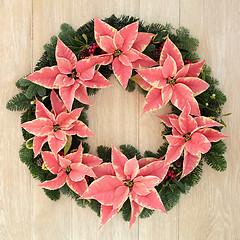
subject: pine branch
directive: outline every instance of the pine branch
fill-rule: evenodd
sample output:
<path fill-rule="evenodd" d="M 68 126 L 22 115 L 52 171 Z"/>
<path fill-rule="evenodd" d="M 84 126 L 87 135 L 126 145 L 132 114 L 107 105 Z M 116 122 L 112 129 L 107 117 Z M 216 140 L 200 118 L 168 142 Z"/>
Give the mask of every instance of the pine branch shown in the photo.
<path fill-rule="evenodd" d="M 8 102 L 6 106 L 7 109 L 13 111 L 21 111 L 26 109 L 30 107 L 31 106 L 30 101 L 28 98 L 27 99 L 24 93 L 19 93 L 13 97 Z"/>
<path fill-rule="evenodd" d="M 142 157 L 140 153 L 136 148 L 131 145 L 121 145 L 120 148 L 122 153 L 129 159 L 134 158 L 136 156 L 137 159 L 143 158 Z"/>

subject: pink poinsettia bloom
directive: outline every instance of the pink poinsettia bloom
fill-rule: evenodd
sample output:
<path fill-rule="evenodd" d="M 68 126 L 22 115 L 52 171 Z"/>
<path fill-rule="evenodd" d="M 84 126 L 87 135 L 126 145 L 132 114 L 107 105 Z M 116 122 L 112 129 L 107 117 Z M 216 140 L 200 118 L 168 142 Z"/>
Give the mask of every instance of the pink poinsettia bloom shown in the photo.
<path fill-rule="evenodd" d="M 96 177 L 96 176 L 92 168 L 102 163 L 102 160 L 99 158 L 90 154 L 82 154 L 82 142 L 77 151 L 66 155 L 65 157 L 59 155 L 52 152 L 44 151 L 46 152 L 41 152 L 45 166 L 50 172 L 57 175 L 53 180 L 46 181 L 39 185 L 40 186 L 47 189 L 53 190 L 61 188 L 65 183 L 75 192 L 80 196 L 87 190 L 88 185 L 85 176 Z"/>
<path fill-rule="evenodd" d="M 94 168 L 94 171 L 98 179 L 93 182 L 82 196 L 81 199 L 95 199 L 101 203 L 101 227 L 113 217 L 121 208 L 124 203 L 129 197 L 132 209 L 131 214 L 130 227 L 135 222 L 137 217 L 142 211 L 144 207 L 161 211 L 167 213 L 162 203 L 158 193 L 154 187 L 158 185 L 164 178 L 168 170 L 169 166 L 165 165 L 164 161 L 159 161 L 162 159 L 142 159 L 138 161 L 135 157 L 129 160 L 123 154 L 113 147 L 112 148 L 112 163 L 105 163 Z"/>
<path fill-rule="evenodd" d="M 108 53 L 100 56 L 110 56 L 112 63 L 112 67 L 114 74 L 122 86 L 126 89 L 128 81 L 132 74 L 132 69 L 138 69 L 144 67 L 144 68 L 153 66 L 158 64 L 156 62 L 147 56 L 142 53 L 147 46 L 150 42 L 153 35 L 154 34 L 142 32 L 138 32 L 139 21 L 137 21 L 124 27 L 119 31 L 106 23 L 95 17 L 94 28 L 95 38 L 97 43 L 101 49 Z"/>
<path fill-rule="evenodd" d="M 58 38 L 56 49 L 56 60 L 58 65 L 50 67 L 45 67 L 33 73 L 25 78 L 31 81 L 46 88 L 53 89 L 59 89 L 59 94 L 66 106 L 69 111 L 71 111 L 72 105 L 75 98 L 81 102 L 90 105 L 90 102 L 87 94 L 86 87 L 93 88 L 101 88 L 106 87 L 111 85 L 107 79 L 99 72 L 94 69 L 97 64 L 105 65 L 111 63 L 111 57 L 107 56 L 86 58 L 77 62 L 77 58 L 73 52 Z"/>
<path fill-rule="evenodd" d="M 83 108 L 79 108 L 75 109 L 71 112 L 67 112 L 67 110 L 63 102 L 59 98 L 53 89 L 50 96 L 53 112 L 53 113 L 48 110 L 37 98 L 36 101 L 36 110 L 35 114 L 37 119 L 21 124 L 24 129 L 31 133 L 35 135 L 33 142 L 33 146 L 34 156 L 38 155 L 44 143 L 48 142 L 50 149 L 55 153 L 59 152 L 65 145 L 67 141 L 67 136 L 76 134 L 81 137 L 93 136 L 94 135 L 86 125 L 82 121 L 77 120 L 79 117 Z"/>
<path fill-rule="evenodd" d="M 210 150 L 211 146 L 211 142 L 216 142 L 226 137 L 225 135 L 220 132 L 216 130 L 211 128 L 215 126 L 223 126 L 221 124 L 209 118 L 203 116 L 199 116 L 194 118 L 190 115 L 190 106 L 188 103 L 183 110 L 179 117 L 173 114 L 165 116 L 158 116 L 167 126 L 172 128 L 172 135 L 167 135 L 166 138 L 169 144 L 165 158 L 166 165 L 176 161 L 180 157 L 182 153 L 184 154 L 183 171 L 181 177 L 182 178 L 191 172 L 198 164 L 201 158 L 201 153 L 204 154 Z"/>
<path fill-rule="evenodd" d="M 149 91 L 146 97 L 144 106 L 143 113 L 159 109 L 164 106 L 170 101 L 178 108 L 182 111 L 187 102 L 191 107 L 191 115 L 200 115 L 200 112 L 197 100 L 193 97 L 199 94 L 206 90 L 210 85 L 198 77 L 204 64 L 204 61 L 192 64 L 188 64 L 184 66 L 181 53 L 168 36 L 165 42 L 161 53 L 159 62 L 159 66 L 147 69 L 136 70 L 142 79 L 136 78 L 135 81 L 146 90 Z"/>

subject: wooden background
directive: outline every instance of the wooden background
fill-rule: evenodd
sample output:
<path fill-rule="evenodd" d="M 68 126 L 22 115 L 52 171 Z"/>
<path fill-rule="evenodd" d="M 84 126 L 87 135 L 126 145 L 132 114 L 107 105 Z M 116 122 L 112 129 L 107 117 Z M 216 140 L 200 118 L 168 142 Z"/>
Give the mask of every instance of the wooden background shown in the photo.
<path fill-rule="evenodd" d="M 93 240 L 97 239 L 116 240 L 124 239 L 139 240 L 167 239 L 188 240 L 222 240 L 240 240 L 240 206 L 239 201 L 240 189 L 239 184 L 240 156 L 239 152 L 240 140 L 239 122 L 240 114 L 239 110 L 240 96 L 239 62 L 240 50 L 239 44 L 240 38 L 239 23 L 240 5 L 238 0 L 98 0 L 0 0 L 0 24 L 1 28 L 0 45 L 1 60 L 0 69 L 1 132 L 0 149 L 0 240 L 29 240 L 68 239 Z M 30 72 L 43 52 L 42 44 L 49 42 L 50 36 L 58 34 L 60 24 L 66 22 L 77 28 L 95 16 L 102 18 L 110 16 L 113 12 L 117 15 L 126 14 L 139 17 L 147 23 L 156 22 L 162 23 L 169 22 L 175 27 L 184 26 L 190 29 L 191 33 L 200 40 L 199 54 L 213 70 L 213 76 L 220 80 L 222 90 L 228 96 L 228 101 L 224 107 L 224 112 L 232 112 L 232 116 L 225 118 L 228 127 L 223 132 L 232 137 L 226 140 L 228 151 L 226 155 L 229 169 L 221 174 L 204 165 L 204 172 L 201 182 L 186 195 L 181 197 L 180 202 L 168 215 L 157 212 L 150 218 L 137 221 L 130 230 L 120 214 L 115 216 L 102 230 L 98 231 L 100 220 L 90 209 L 83 209 L 79 207 L 71 200 L 63 195 L 58 202 L 53 202 L 47 198 L 42 190 L 37 186 L 38 182 L 32 179 L 26 166 L 19 161 L 18 152 L 20 145 L 23 141 L 19 124 L 20 120 L 20 113 L 7 111 L 5 107 L 7 100 L 18 92 L 14 84 L 16 80 Z M 90 127 L 97 136 L 89 140 L 94 154 L 96 146 L 103 144 L 110 146 L 112 143 L 117 146 L 124 143 L 132 144 L 143 152 L 147 149 L 155 151 L 162 143 L 159 120 L 150 113 L 140 116 L 144 98 L 136 92 L 126 94 L 112 76 L 111 81 L 114 86 L 103 90 L 96 96 L 89 98 L 94 105 L 89 111 Z"/>

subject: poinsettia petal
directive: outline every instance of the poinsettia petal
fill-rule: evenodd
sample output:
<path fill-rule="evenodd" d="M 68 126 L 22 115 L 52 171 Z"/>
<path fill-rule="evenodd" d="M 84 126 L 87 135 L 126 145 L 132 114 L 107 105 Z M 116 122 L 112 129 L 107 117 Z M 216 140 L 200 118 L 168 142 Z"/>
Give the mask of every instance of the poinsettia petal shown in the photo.
<path fill-rule="evenodd" d="M 73 69 L 72 65 L 71 65 L 70 61 L 66 60 L 68 59 L 62 58 L 58 58 L 58 65 L 59 71 L 63 74 L 71 74 L 71 73 Z"/>
<path fill-rule="evenodd" d="M 150 33 L 140 32 L 138 32 L 137 37 L 132 47 L 134 49 L 135 49 L 140 52 L 143 52 L 150 42 L 154 34 Z"/>
<path fill-rule="evenodd" d="M 114 35 L 117 30 L 108 24 L 95 17 L 94 24 L 94 30 L 95 38 L 99 46 L 99 37 L 102 36 L 109 36 L 113 38 Z"/>
<path fill-rule="evenodd" d="M 189 70 L 186 76 L 184 77 L 198 77 L 201 71 L 203 66 L 204 66 L 205 61 L 201 61 L 203 62 L 193 63 L 195 64 L 189 64 Z"/>
<path fill-rule="evenodd" d="M 136 158 L 133 158 L 129 160 L 124 164 L 124 174 L 126 175 L 127 179 L 127 180 L 131 180 L 132 181 L 136 176 L 139 170 L 139 167 L 138 162 Z"/>
<path fill-rule="evenodd" d="M 67 141 L 67 140 L 66 136 L 64 140 L 62 140 L 58 139 L 55 135 L 54 133 L 48 135 L 48 140 L 49 146 L 53 153 L 58 153 L 65 145 Z"/>
<path fill-rule="evenodd" d="M 125 186 L 121 186 L 117 188 L 114 194 L 113 205 L 113 209 L 117 209 L 120 208 L 127 199 L 129 194 L 129 188 Z"/>
<path fill-rule="evenodd" d="M 161 174 L 161 175 L 165 175 L 160 177 L 162 178 L 160 179 L 159 177 L 154 174 L 152 175 L 150 172 L 150 174 L 151 176 L 141 176 L 141 175 L 134 179 L 134 184 L 135 186 L 135 183 L 142 183 L 150 190 L 152 189 L 161 182 L 161 179 L 163 179 L 167 172 L 169 169 L 163 166 L 162 169 L 160 169 L 158 170 L 161 171 L 165 168 L 168 170 L 165 170 L 164 169 L 165 174 Z M 159 175 L 160 175 L 160 174 L 156 174 Z M 163 162 L 161 163 L 163 164 Z M 152 172 L 154 173 L 154 171 Z M 133 185 L 133 189 L 134 187 Z"/>
<path fill-rule="evenodd" d="M 76 182 L 77 181 L 81 181 L 85 176 L 86 175 L 92 177 L 96 177 L 92 169 L 89 167 L 83 164 L 79 163 L 72 163 L 71 166 L 71 170 L 69 174 L 69 176 L 71 179 L 71 180 Z"/>
<path fill-rule="evenodd" d="M 111 54 L 103 54 L 99 55 L 86 57 L 82 63 L 84 63 L 86 64 L 82 64 L 78 67 L 80 67 L 79 72 L 84 72 L 85 69 L 91 67 L 91 66 L 102 65 L 107 65 L 111 63 L 113 59 L 113 55 Z"/>
<path fill-rule="evenodd" d="M 132 190 L 132 192 L 136 193 L 134 194 L 145 196 L 150 193 L 150 191 L 147 186 L 143 183 L 139 182 L 135 182 L 137 183 L 134 183 Z"/>
<path fill-rule="evenodd" d="M 132 199 L 131 194 L 130 196 L 129 199 L 130 197 L 131 209 L 131 218 L 129 223 L 129 227 L 130 229 L 132 225 L 136 220 L 138 216 L 139 216 L 143 209 L 143 207 L 141 206 Z"/>
<path fill-rule="evenodd" d="M 70 112 L 65 112 L 61 113 L 57 116 L 56 120 L 61 129 L 67 128 L 78 119 L 83 109 L 84 108 L 77 108 Z"/>
<path fill-rule="evenodd" d="M 54 115 L 57 116 L 61 113 L 64 112 L 68 111 L 67 110 L 67 109 L 62 100 L 58 97 L 57 93 L 53 90 L 52 91 L 50 95 L 50 98 L 53 111 Z"/>
<path fill-rule="evenodd" d="M 61 38 L 58 38 L 56 49 L 56 60 L 59 65 L 59 58 L 62 59 L 60 58 L 66 59 L 70 62 L 72 70 L 74 67 L 75 69 L 75 65 L 77 61 L 77 58 L 73 52 L 59 39 Z"/>
<path fill-rule="evenodd" d="M 137 74 L 133 76 L 132 79 L 133 80 L 143 89 L 146 91 L 148 91 L 153 87 L 148 83 L 138 74 Z"/>
<path fill-rule="evenodd" d="M 96 178 L 99 178 L 106 175 L 116 176 L 115 172 L 113 168 L 112 163 L 104 163 L 100 165 L 92 168 L 96 176 Z"/>
<path fill-rule="evenodd" d="M 95 72 L 93 78 L 91 80 L 83 81 L 82 80 L 82 84 L 86 87 L 93 88 L 102 88 L 106 87 L 111 86 L 111 84 L 100 72 L 96 71 Z"/>
<path fill-rule="evenodd" d="M 173 86 L 170 84 L 168 84 L 162 88 L 162 93 L 161 91 L 162 95 L 162 99 L 165 106 L 171 98 L 172 96 L 173 90 Z"/>
<path fill-rule="evenodd" d="M 215 121 L 210 118 L 202 116 L 198 116 L 200 117 L 196 117 L 195 119 L 197 123 L 199 128 L 210 127 L 218 126 L 219 127 L 223 126 L 223 125 Z"/>
<path fill-rule="evenodd" d="M 178 78 L 176 81 L 176 83 L 181 83 L 185 85 L 192 90 L 192 91 L 194 95 L 195 96 L 200 94 L 206 90 L 209 86 L 209 84 L 208 83 L 204 81 L 199 78 L 195 77 L 196 78 L 192 77 L 186 77 L 182 78 Z"/>
<path fill-rule="evenodd" d="M 51 120 L 46 118 L 40 118 L 21 124 L 21 128 L 22 127 L 29 132 L 37 136 L 45 136 L 51 132 L 52 129 L 53 131 L 53 124 Z"/>
<path fill-rule="evenodd" d="M 144 177 L 144 179 L 142 179 L 142 181 L 145 185 L 150 186 L 146 183 L 148 179 L 150 179 L 150 175 L 158 178 L 158 183 L 160 183 L 162 181 L 166 174 L 168 170 L 169 166 L 165 161 L 154 161 L 141 168 L 140 168 L 138 176 L 135 180 L 137 181 L 137 178 Z M 157 178 L 153 178 L 153 181 L 157 180 L 155 179 Z"/>
<path fill-rule="evenodd" d="M 51 89 L 54 88 L 54 82 L 58 74 L 60 74 L 60 72 L 57 66 L 52 66 L 54 67 L 45 67 L 41 69 L 38 71 L 36 71 L 25 78 L 27 79 L 34 83 L 44 87 L 47 88 Z"/>
<path fill-rule="evenodd" d="M 123 180 L 127 179 L 127 177 L 124 172 L 124 167 L 126 163 L 128 160 L 126 156 L 124 155 L 113 146 L 112 147 L 112 165 L 116 174 L 116 175 L 119 179 Z"/>
<path fill-rule="evenodd" d="M 171 123 L 173 128 L 172 131 L 173 135 L 176 135 L 183 136 L 184 134 L 181 129 L 180 127 L 178 117 L 177 119 L 175 118 L 169 118 L 169 119 Z"/>
<path fill-rule="evenodd" d="M 78 85 L 80 86 L 76 89 L 75 94 L 75 98 L 80 102 L 88 105 L 92 105 L 88 97 L 87 91 L 85 86 L 83 85 Z"/>
<path fill-rule="evenodd" d="M 101 208 L 101 224 L 99 228 L 99 229 L 111 219 L 119 210 L 120 209 L 113 209 L 113 205 L 108 206 L 104 205 L 102 205 Z"/>
<path fill-rule="evenodd" d="M 118 60 L 125 66 L 130 66 L 132 69 L 132 65 L 130 61 L 126 55 L 122 54 L 118 56 Z"/>
<path fill-rule="evenodd" d="M 56 157 L 56 155 L 51 152 L 47 151 L 42 151 L 41 154 L 45 165 L 50 172 L 54 174 L 58 174 L 59 171 L 61 167 Z"/>
<path fill-rule="evenodd" d="M 79 85 L 76 81 L 75 84 L 70 86 L 64 87 L 60 87 L 59 92 L 60 95 L 62 99 L 68 110 L 69 111 L 71 111 L 72 106 L 74 99 L 76 89 L 80 88 L 79 87 Z"/>
<path fill-rule="evenodd" d="M 103 160 L 93 155 L 89 154 L 83 154 L 82 160 L 82 164 L 87 165 L 85 166 L 91 167 L 91 168 L 96 166 L 102 163 L 103 161 Z"/>
<path fill-rule="evenodd" d="M 46 181 L 38 185 L 39 186 L 44 188 L 47 189 L 53 190 L 61 188 L 66 182 L 67 175 L 65 171 L 64 170 L 62 171 L 58 174 L 56 178 L 52 179 L 53 180 Z"/>
<path fill-rule="evenodd" d="M 181 77 L 186 77 L 187 74 L 189 70 L 189 66 L 191 65 L 188 64 L 186 65 L 178 71 L 174 77 L 175 80 L 176 78 L 176 80 Z"/>
<path fill-rule="evenodd" d="M 205 129 L 201 129 L 197 130 L 197 132 L 202 134 L 203 135 L 211 142 L 216 142 L 222 139 L 227 137 L 227 136 L 218 131 L 214 129 L 208 128 L 203 128 Z"/>
<path fill-rule="evenodd" d="M 164 157 L 161 157 L 160 159 L 148 157 L 149 158 L 143 158 L 139 160 L 138 159 L 139 168 L 141 168 L 147 165 L 148 164 L 152 163 L 153 162 L 162 160 Z"/>
<path fill-rule="evenodd" d="M 59 88 L 61 86 L 70 86 L 74 84 L 75 83 L 75 79 L 67 76 L 67 75 L 62 74 L 58 74 L 55 80 L 53 85 L 54 85 L 55 88 Z"/>
<path fill-rule="evenodd" d="M 164 78 L 167 79 L 170 77 L 172 77 L 176 74 L 177 70 L 177 66 L 175 60 L 168 54 L 167 53 L 167 58 L 165 60 L 163 64 L 162 71 Z"/>
<path fill-rule="evenodd" d="M 83 153 L 82 142 L 81 142 L 77 150 L 78 151 L 72 152 L 66 155 L 66 158 L 72 162 L 70 163 L 82 163 L 83 155 Z"/>
<path fill-rule="evenodd" d="M 126 56 L 131 63 L 143 58 L 140 57 L 140 56 L 139 52 L 132 49 L 129 50 L 122 53 L 121 54 L 119 57 L 122 56 Z"/>
<path fill-rule="evenodd" d="M 61 164 L 61 167 L 65 169 L 71 165 L 71 161 L 67 158 L 68 156 L 67 154 L 66 157 L 64 157 L 58 154 L 57 157 L 58 155 L 58 159 L 60 166 Z"/>
<path fill-rule="evenodd" d="M 169 55 L 175 60 L 177 67 L 177 71 L 178 71 L 184 66 L 181 53 L 174 43 L 167 37 L 166 41 L 165 42 L 161 53 L 159 63 L 160 61 L 160 66 L 163 66 L 164 63 L 168 55 Z"/>
<path fill-rule="evenodd" d="M 199 108 L 198 103 L 195 98 L 194 99 L 193 93 L 190 88 L 189 88 L 185 85 L 181 83 L 178 83 L 174 85 L 173 93 L 172 96 L 171 101 L 175 106 L 181 110 L 183 110 L 183 109 L 187 103 L 189 103 L 191 107 L 191 114 L 194 115 L 200 115 L 200 111 Z"/>
<path fill-rule="evenodd" d="M 193 155 L 186 151 L 185 154 L 183 164 L 183 171 L 181 177 L 182 178 L 184 177 L 194 170 L 194 169 L 198 164 L 201 158 L 201 154 L 195 155 Z"/>
<path fill-rule="evenodd" d="M 93 77 L 95 73 L 95 67 L 97 64 L 102 65 L 106 65 L 112 62 L 113 56 L 110 54 L 102 54 L 104 55 L 95 56 L 91 56 L 81 60 L 77 62 L 76 66 L 77 76 L 78 78 L 79 76 L 80 80 L 91 80 Z"/>
<path fill-rule="evenodd" d="M 166 165 L 171 163 L 175 161 L 181 156 L 184 146 L 185 145 L 169 145 L 167 151 L 166 156 L 164 161 Z"/>
<path fill-rule="evenodd" d="M 197 132 L 196 132 L 191 135 L 191 139 L 190 140 L 186 142 L 185 147 L 187 151 L 194 155 L 196 155 L 200 152 L 204 154 L 205 153 L 209 151 L 211 147 L 211 143 L 209 141 L 204 135 Z"/>
<path fill-rule="evenodd" d="M 74 135 L 76 134 L 81 137 L 95 136 L 87 126 L 82 122 L 78 120 L 74 123 L 74 124 L 72 128 L 68 130 L 65 130 L 65 133 L 69 135 Z"/>
<path fill-rule="evenodd" d="M 143 109 L 143 113 L 156 110 L 162 108 L 164 105 L 161 94 L 162 89 L 152 88 L 148 93 L 145 99 L 144 107 Z"/>
<path fill-rule="evenodd" d="M 169 114 L 171 115 L 160 115 L 156 117 L 158 117 L 163 121 L 165 125 L 169 127 L 173 127 L 172 123 L 171 123 L 170 119 L 173 119 L 178 120 L 178 116 L 173 114 Z"/>
<path fill-rule="evenodd" d="M 113 54 L 117 48 L 115 46 L 113 38 L 112 38 L 108 36 L 101 36 L 99 37 L 99 41 L 98 43 L 99 47 L 107 53 Z"/>
<path fill-rule="evenodd" d="M 170 145 L 175 146 L 177 146 L 184 145 L 185 141 L 185 138 L 181 136 L 169 135 L 167 135 L 166 138 Z"/>
<path fill-rule="evenodd" d="M 118 30 L 117 32 L 115 32 L 113 39 L 113 43 L 115 47 L 115 49 L 117 49 L 121 50 L 122 48 L 123 42 L 124 44 L 124 40 L 123 38 L 119 32 Z"/>
<path fill-rule="evenodd" d="M 116 177 L 107 175 L 109 176 L 104 176 L 94 181 L 88 188 L 82 196 L 81 199 L 95 199 L 104 205 L 113 205 L 114 195 L 115 192 L 118 187 L 123 186 L 123 182 Z"/>
<path fill-rule="evenodd" d="M 40 102 L 36 97 L 36 110 L 35 112 L 36 118 L 42 118 L 49 119 L 53 122 L 51 123 L 55 123 L 55 118 L 53 114 L 46 108 L 42 102 Z"/>
<path fill-rule="evenodd" d="M 147 68 L 158 65 L 159 64 L 152 59 L 146 55 L 132 48 L 131 50 L 136 52 L 135 53 L 141 58 L 133 62 L 132 63 L 134 69 Z"/>
<path fill-rule="evenodd" d="M 88 185 L 85 179 L 76 182 L 71 180 L 71 179 L 68 174 L 66 181 L 68 186 L 76 193 L 80 196 L 87 190 L 88 186 Z"/>
<path fill-rule="evenodd" d="M 41 149 L 45 142 L 46 143 L 48 139 L 48 137 L 46 136 L 43 137 L 35 136 L 33 140 L 33 145 L 34 157 L 35 157 L 40 153 Z"/>
<path fill-rule="evenodd" d="M 132 74 L 132 67 L 130 66 L 126 66 L 119 61 L 118 57 L 117 57 L 113 60 L 112 67 L 114 74 L 120 83 L 123 87 L 125 90 L 127 86 L 128 85 L 128 81 L 130 78 Z"/>
<path fill-rule="evenodd" d="M 162 202 L 158 193 L 154 188 L 153 190 L 151 190 L 149 194 L 145 196 L 135 194 L 135 192 L 132 192 L 131 194 L 134 201 L 140 205 L 144 207 L 152 209 L 159 210 L 165 213 L 167 213 Z"/>
<path fill-rule="evenodd" d="M 120 35 L 123 37 L 124 41 L 121 49 L 122 51 L 126 51 L 130 49 L 134 43 L 137 37 L 138 33 L 138 27 L 139 21 L 137 21 L 124 27 L 120 30 L 119 31 Z"/>
<path fill-rule="evenodd" d="M 194 118 L 189 115 L 191 110 L 191 108 L 189 104 L 186 104 L 186 105 L 183 110 L 178 119 L 179 123 L 179 125 L 183 133 L 186 134 L 193 132 L 197 127 L 197 123 Z"/>
<path fill-rule="evenodd" d="M 162 71 L 162 67 L 153 67 L 153 68 L 137 70 L 136 72 L 149 84 L 155 88 L 164 88 L 162 87 L 166 86 L 166 80 L 163 75 Z"/>

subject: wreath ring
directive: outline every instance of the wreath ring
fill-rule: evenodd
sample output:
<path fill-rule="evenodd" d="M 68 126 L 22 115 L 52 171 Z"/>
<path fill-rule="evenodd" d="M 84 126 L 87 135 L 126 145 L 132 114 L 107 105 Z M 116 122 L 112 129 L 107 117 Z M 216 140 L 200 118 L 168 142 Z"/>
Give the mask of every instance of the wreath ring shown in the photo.
<path fill-rule="evenodd" d="M 53 36 L 50 44 L 44 45 L 45 51 L 36 66 L 33 73 L 17 81 L 16 86 L 22 91 L 6 103 L 9 110 L 25 110 L 21 116 L 22 135 L 25 141 L 19 152 L 21 161 L 27 164 L 32 175 L 42 182 L 39 186 L 43 187 L 46 194 L 52 200 L 58 200 L 61 193 L 71 195 L 81 207 L 88 206 L 100 216 L 101 211 L 101 227 L 117 213 L 121 211 L 125 220 L 133 224 L 138 216 L 142 218 L 148 217 L 156 210 L 167 212 L 177 204 L 181 193 L 187 193 L 191 187 L 198 183 L 201 177 L 203 160 L 215 170 L 222 171 L 226 169 L 226 162 L 223 155 L 227 149 L 222 139 L 227 137 L 220 132 L 225 125 L 222 118 L 221 109 L 227 98 L 217 87 L 218 81 L 210 76 L 211 70 L 204 61 L 200 62 L 196 50 L 199 40 L 191 37 L 187 29 L 181 27 L 174 32 L 170 24 L 164 25 L 154 23 L 147 26 L 134 17 L 124 16 L 117 18 L 114 14 L 103 21 L 96 18 L 82 26 L 76 32 L 69 24 L 62 24 L 59 37 Z M 94 135 L 88 127 L 86 111 L 90 102 L 88 96 L 97 93 L 99 88 L 111 86 L 108 80 L 112 72 L 124 89 L 131 93 L 137 86 L 140 92 L 146 96 L 143 113 L 158 109 L 170 103 L 172 107 L 172 114 L 159 116 L 165 127 L 162 134 L 167 141 L 154 153 L 146 150 L 143 157 L 136 148 L 130 145 L 120 145 L 120 151 L 113 147 L 99 146 L 97 150 L 98 156 L 89 155 L 89 146 L 85 141 L 86 137 Z"/>

